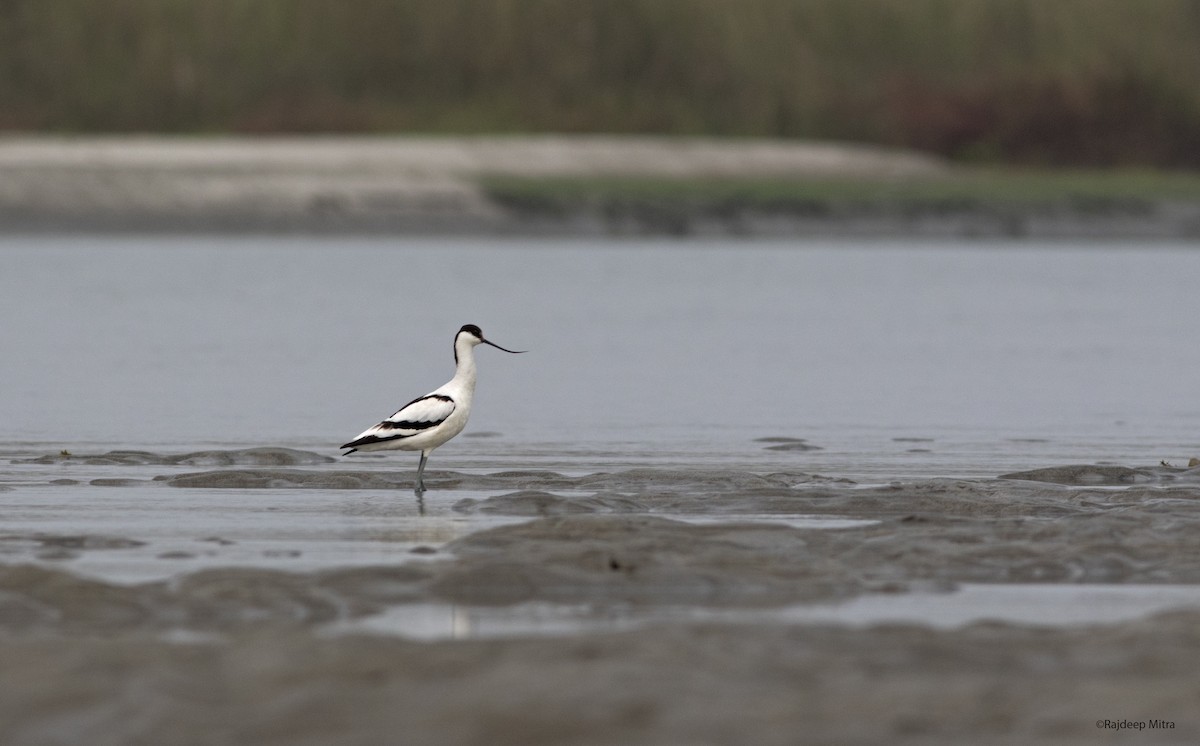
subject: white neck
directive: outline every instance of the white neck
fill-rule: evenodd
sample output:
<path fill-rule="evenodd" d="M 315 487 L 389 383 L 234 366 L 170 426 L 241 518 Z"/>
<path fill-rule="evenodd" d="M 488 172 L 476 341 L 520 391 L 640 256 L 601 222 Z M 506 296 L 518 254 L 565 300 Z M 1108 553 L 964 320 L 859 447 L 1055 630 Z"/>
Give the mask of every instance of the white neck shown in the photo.
<path fill-rule="evenodd" d="M 469 342 L 466 334 L 460 334 L 455 341 L 456 371 L 453 380 L 462 386 L 472 391 L 474 390 L 476 378 L 476 366 L 473 354 L 474 345 Z"/>

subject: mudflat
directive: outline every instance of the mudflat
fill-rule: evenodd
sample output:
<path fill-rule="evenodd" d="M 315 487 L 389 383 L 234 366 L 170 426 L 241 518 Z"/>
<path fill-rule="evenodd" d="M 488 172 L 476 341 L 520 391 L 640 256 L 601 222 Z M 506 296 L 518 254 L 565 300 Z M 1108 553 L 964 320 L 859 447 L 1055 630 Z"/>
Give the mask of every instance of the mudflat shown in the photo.
<path fill-rule="evenodd" d="M 575 475 L 546 470 L 429 470 L 424 500 L 411 495 L 411 472 L 349 465 L 301 449 L 257 448 L 182 453 L 9 454 L 0 553 L 0 740 L 7 744 L 232 743 L 794 743 L 813 739 L 855 743 L 1094 743 L 1124 720 L 1178 743 L 1199 737 L 1200 659 L 1200 467 L 1069 465 L 976 479 L 911 479 L 871 485 L 797 470 L 762 472 L 723 468 L 637 468 Z"/>

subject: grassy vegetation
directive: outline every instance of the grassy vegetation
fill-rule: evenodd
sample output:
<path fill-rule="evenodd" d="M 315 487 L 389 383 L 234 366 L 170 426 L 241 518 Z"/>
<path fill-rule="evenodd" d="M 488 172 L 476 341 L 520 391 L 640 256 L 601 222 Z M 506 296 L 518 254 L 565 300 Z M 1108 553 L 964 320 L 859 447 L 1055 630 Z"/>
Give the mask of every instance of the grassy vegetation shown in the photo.
<path fill-rule="evenodd" d="M 1144 206 L 1163 201 L 1200 201 L 1200 173 L 1139 170 L 1104 171 L 1100 170 L 989 169 L 964 169 L 950 176 L 899 181 L 860 179 L 782 179 L 532 178 L 494 177 L 483 180 L 486 192 L 500 203 L 529 210 L 558 213 L 581 207 L 681 205 L 696 209 L 746 208 L 823 211 L 842 208 L 934 209 L 1060 206 L 1082 211 Z"/>
<path fill-rule="evenodd" d="M 1113 166 L 1200 167 L 1200 3 L 1190 0 L 572 0 L 54 0 L 0 1 L 0 129 L 72 132 L 121 131 L 214 132 L 617 132 L 831 138 L 916 147 L 966 160 Z"/>

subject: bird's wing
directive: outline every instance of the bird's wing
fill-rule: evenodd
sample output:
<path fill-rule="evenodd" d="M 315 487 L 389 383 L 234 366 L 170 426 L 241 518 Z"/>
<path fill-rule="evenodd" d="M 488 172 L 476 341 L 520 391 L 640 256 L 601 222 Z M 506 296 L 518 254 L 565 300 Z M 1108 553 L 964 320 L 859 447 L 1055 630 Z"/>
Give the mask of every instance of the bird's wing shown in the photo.
<path fill-rule="evenodd" d="M 355 448 L 359 446 L 410 437 L 440 424 L 446 420 L 456 408 L 456 404 L 451 397 L 441 394 L 430 394 L 413 400 L 387 419 L 368 429 L 346 444 L 341 448 Z"/>

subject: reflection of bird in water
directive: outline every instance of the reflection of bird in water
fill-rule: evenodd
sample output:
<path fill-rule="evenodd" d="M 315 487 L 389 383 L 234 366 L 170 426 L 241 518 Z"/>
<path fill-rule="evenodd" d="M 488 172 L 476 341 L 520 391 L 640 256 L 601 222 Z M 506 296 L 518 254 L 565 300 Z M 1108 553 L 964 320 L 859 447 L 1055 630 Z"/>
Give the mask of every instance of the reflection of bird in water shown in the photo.
<path fill-rule="evenodd" d="M 463 326 L 455 336 L 454 347 L 456 370 L 453 378 L 435 391 L 411 401 L 388 418 L 368 429 L 341 447 L 350 449 L 344 456 L 358 451 L 405 450 L 419 450 L 421 453 L 414 492 L 420 497 L 425 490 L 423 472 L 430 453 L 460 433 L 467 423 L 476 382 L 476 367 L 472 351 L 477 345 L 484 343 L 506 352 L 517 354 L 524 351 L 508 350 L 485 339 L 480 328 L 469 324 Z"/>

